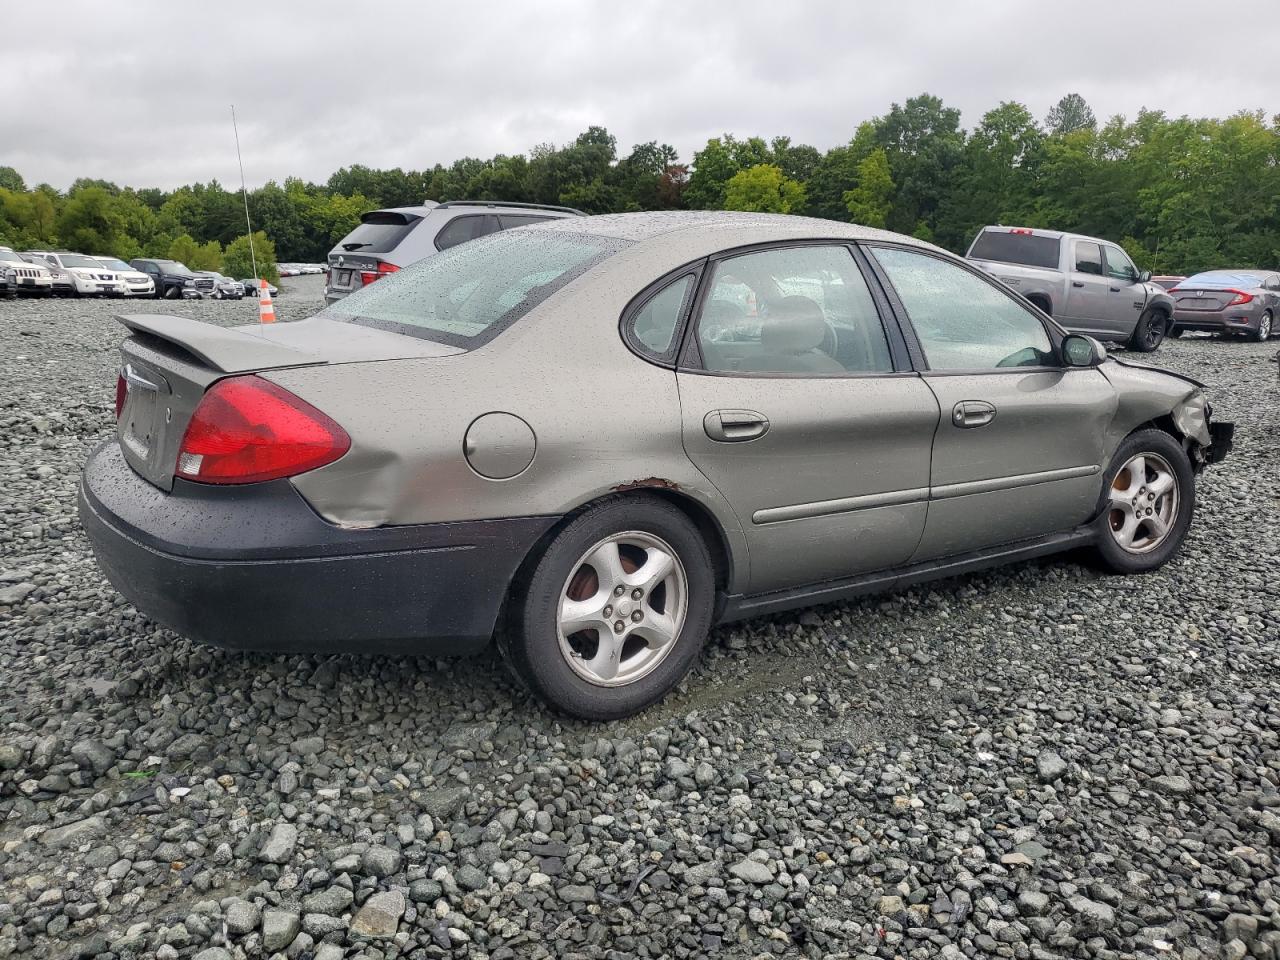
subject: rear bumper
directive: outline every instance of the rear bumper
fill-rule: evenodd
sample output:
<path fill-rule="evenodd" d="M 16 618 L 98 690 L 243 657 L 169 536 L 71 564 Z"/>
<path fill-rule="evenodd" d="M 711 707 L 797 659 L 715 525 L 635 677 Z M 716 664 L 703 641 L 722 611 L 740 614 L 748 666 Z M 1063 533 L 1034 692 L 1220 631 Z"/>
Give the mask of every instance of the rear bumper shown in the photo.
<path fill-rule="evenodd" d="M 115 588 L 145 614 L 193 640 L 236 649 L 290 652 L 452 654 L 475 652 L 488 644 L 513 575 L 533 544 L 554 524 L 556 517 L 534 517 L 355 530 L 341 529 L 319 518 L 287 479 L 230 488 L 176 481 L 170 494 L 155 488 L 131 470 L 114 439 L 94 450 L 85 468 L 79 494 L 80 517 L 102 571 Z"/>
<path fill-rule="evenodd" d="M 1250 331 L 1257 330 L 1261 319 L 1261 311 L 1242 313 L 1238 310 L 1206 311 L 1194 311 L 1180 310 L 1173 313 L 1172 325 L 1182 330 L 1195 331 L 1220 332 L 1232 330 Z"/>

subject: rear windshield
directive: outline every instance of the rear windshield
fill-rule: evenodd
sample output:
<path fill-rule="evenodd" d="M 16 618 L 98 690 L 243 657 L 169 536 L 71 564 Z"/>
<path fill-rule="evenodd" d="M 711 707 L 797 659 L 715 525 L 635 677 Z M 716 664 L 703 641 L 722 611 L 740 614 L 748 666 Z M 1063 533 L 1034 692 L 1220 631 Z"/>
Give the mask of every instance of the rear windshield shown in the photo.
<path fill-rule="evenodd" d="M 493 234 L 446 250 L 366 286 L 329 306 L 320 315 L 468 348 L 486 342 L 559 289 L 626 245 L 624 241 L 589 235 L 529 230 Z"/>
<path fill-rule="evenodd" d="M 1003 230 L 985 230 L 978 235 L 968 255 L 972 259 L 982 259 L 1038 267 L 1056 269 L 1059 265 L 1060 239 L 1024 233 L 1015 233 Z"/>
<path fill-rule="evenodd" d="M 1184 288 L 1205 287 L 1209 288 L 1256 287 L 1261 286 L 1263 282 L 1263 277 L 1257 274 L 1233 271 L 1211 271 L 1194 275 L 1183 281 L 1179 285 Z"/>
<path fill-rule="evenodd" d="M 418 216 L 391 211 L 373 211 L 362 216 L 360 224 L 354 229 L 337 245 L 346 252 L 375 253 L 389 252 L 395 248 L 422 218 Z"/>

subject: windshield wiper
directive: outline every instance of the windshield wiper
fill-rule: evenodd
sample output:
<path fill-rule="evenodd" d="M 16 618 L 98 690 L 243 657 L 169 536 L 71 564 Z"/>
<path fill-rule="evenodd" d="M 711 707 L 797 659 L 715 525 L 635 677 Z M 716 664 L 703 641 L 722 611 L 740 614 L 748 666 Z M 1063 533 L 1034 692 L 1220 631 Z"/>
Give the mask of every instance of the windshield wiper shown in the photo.
<path fill-rule="evenodd" d="M 370 243 L 344 243 L 342 245 L 344 250 L 350 252 L 361 248 L 370 246 Z"/>

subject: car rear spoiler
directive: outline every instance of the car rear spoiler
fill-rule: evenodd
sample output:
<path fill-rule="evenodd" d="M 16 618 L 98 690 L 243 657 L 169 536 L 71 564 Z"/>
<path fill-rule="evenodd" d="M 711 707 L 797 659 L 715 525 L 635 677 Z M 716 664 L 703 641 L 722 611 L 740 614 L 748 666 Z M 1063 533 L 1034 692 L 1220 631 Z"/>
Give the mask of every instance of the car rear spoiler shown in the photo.
<path fill-rule="evenodd" d="M 220 372 L 231 373 L 262 369 L 310 365 L 325 362 L 319 356 L 254 335 L 243 328 L 229 328 L 178 316 L 155 314 L 119 315 L 115 318 L 132 332 L 154 337 L 170 343 L 195 357 L 202 363 Z"/>

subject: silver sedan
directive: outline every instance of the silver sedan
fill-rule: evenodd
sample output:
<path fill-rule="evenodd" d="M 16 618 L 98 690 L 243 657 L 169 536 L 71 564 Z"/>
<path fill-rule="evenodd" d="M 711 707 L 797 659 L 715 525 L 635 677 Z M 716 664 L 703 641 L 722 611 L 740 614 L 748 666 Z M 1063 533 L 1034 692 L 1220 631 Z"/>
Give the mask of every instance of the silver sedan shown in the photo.
<path fill-rule="evenodd" d="M 668 213 L 577 218 L 503 232 L 462 245 L 380 280 L 305 321 L 229 329 L 171 316 L 128 316 L 117 395 L 118 436 L 92 453 L 81 486 L 81 515 L 106 576 L 143 611 L 191 638 L 232 647 L 294 651 L 450 653 L 476 651 L 496 637 L 516 675 L 554 707 L 587 719 L 621 718 L 659 700 L 688 672 L 712 624 L 851 597 L 1087 545 L 1118 573 L 1149 572 L 1177 553 L 1193 517 L 1196 474 L 1230 449 L 1232 425 L 1215 422 L 1199 383 L 1109 357 L 1095 340 L 1066 333 L 1046 315 L 959 258 L 917 240 L 839 223 L 769 215 Z"/>

